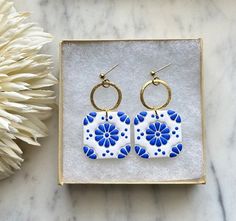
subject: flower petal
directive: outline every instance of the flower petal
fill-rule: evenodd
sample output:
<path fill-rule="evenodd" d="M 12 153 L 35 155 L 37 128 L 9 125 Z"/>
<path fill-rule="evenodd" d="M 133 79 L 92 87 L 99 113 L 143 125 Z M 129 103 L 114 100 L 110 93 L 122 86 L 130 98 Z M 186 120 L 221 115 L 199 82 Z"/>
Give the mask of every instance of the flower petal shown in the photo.
<path fill-rule="evenodd" d="M 103 135 L 104 133 L 100 130 L 95 130 L 95 134 L 98 135 Z"/>
<path fill-rule="evenodd" d="M 113 146 L 117 143 L 111 138 L 109 138 L 109 139 L 111 146 Z"/>
<path fill-rule="evenodd" d="M 177 147 L 179 150 L 180 152 L 182 149 L 182 144 L 178 144 Z"/>
<path fill-rule="evenodd" d="M 112 124 L 111 123 L 109 130 L 109 132 L 112 132 L 115 128 L 116 127 Z"/>
<path fill-rule="evenodd" d="M 126 124 L 130 124 L 130 118 L 128 116 L 125 121 Z"/>
<path fill-rule="evenodd" d="M 155 145 L 157 139 L 155 138 L 153 138 L 150 142 L 151 145 Z"/>
<path fill-rule="evenodd" d="M 141 123 L 142 122 L 144 121 L 144 117 L 140 115 L 137 115 L 137 117 Z"/>
<path fill-rule="evenodd" d="M 160 125 L 160 123 L 158 122 L 156 122 L 155 125 L 157 131 L 159 131 Z"/>
<path fill-rule="evenodd" d="M 149 141 L 155 137 L 155 135 L 153 134 L 152 135 L 148 135 L 147 134 L 146 139 Z"/>
<path fill-rule="evenodd" d="M 118 112 L 117 114 L 119 117 L 125 114 L 123 113 L 125 112 Z"/>
<path fill-rule="evenodd" d="M 98 127 L 101 131 L 105 132 L 105 129 L 103 125 L 99 125 Z"/>
<path fill-rule="evenodd" d="M 96 112 L 92 112 L 88 114 L 91 115 L 89 116 L 96 117 L 97 113 Z"/>
<path fill-rule="evenodd" d="M 111 126 L 107 123 L 105 123 L 104 126 L 106 132 L 110 131 L 109 130 L 109 126 Z"/>
<path fill-rule="evenodd" d="M 166 128 L 161 131 L 162 134 L 166 134 L 167 132 L 167 135 L 170 131 L 169 128 Z"/>
<path fill-rule="evenodd" d="M 83 124 L 86 125 L 88 124 L 88 122 L 87 118 L 84 118 Z"/>
<path fill-rule="evenodd" d="M 181 123 L 181 119 L 179 115 L 178 116 L 176 120 L 177 123 Z"/>
<path fill-rule="evenodd" d="M 156 131 L 156 129 L 154 125 L 155 124 L 150 124 L 149 127 L 151 130 Z"/>
<path fill-rule="evenodd" d="M 169 110 L 166 112 L 170 115 L 174 114 L 175 112 L 176 111 Z"/>
<path fill-rule="evenodd" d="M 134 121 L 134 125 L 137 125 L 139 123 L 137 117 L 135 117 Z"/>
<path fill-rule="evenodd" d="M 161 146 L 161 143 L 159 137 L 156 142 L 156 146 L 159 146 L 157 147 Z"/>
<path fill-rule="evenodd" d="M 109 139 L 106 139 L 105 142 L 104 146 L 107 147 L 109 147 L 110 146 Z"/>
<path fill-rule="evenodd" d="M 166 127 L 166 125 L 165 124 L 161 124 L 160 131 L 164 130 Z"/>
<path fill-rule="evenodd" d="M 116 135 L 120 132 L 116 129 L 111 132 L 109 133 L 112 135 Z"/>
<path fill-rule="evenodd" d="M 160 138 L 163 145 L 167 144 L 167 140 L 165 138 L 161 137 Z"/>
<path fill-rule="evenodd" d="M 95 136 L 95 140 L 98 141 L 99 141 L 104 137 L 100 135 L 96 135 L 98 136 Z"/>
<path fill-rule="evenodd" d="M 103 145 L 105 141 L 105 138 L 101 139 L 98 143 L 100 146 L 104 146 Z"/>
<path fill-rule="evenodd" d="M 119 137 L 115 135 L 111 135 L 111 138 L 115 140 L 116 141 L 120 140 L 119 139 Z"/>
<path fill-rule="evenodd" d="M 145 111 L 141 112 L 139 114 L 145 117 L 147 114 L 147 112 Z"/>
<path fill-rule="evenodd" d="M 152 130 L 148 129 L 146 130 L 146 134 L 154 134 L 156 133 Z"/>
<path fill-rule="evenodd" d="M 92 117 L 88 115 L 87 114 L 87 118 L 90 123 L 93 122 L 93 117 Z"/>
<path fill-rule="evenodd" d="M 171 115 L 170 119 L 171 118 L 173 120 L 175 120 L 177 116 L 176 112 L 175 114 Z"/>
<path fill-rule="evenodd" d="M 170 135 L 168 134 L 162 134 L 161 136 L 167 140 L 171 139 L 170 138 Z"/>
<path fill-rule="evenodd" d="M 127 117 L 128 116 L 124 115 L 120 117 L 120 119 L 123 123 Z"/>

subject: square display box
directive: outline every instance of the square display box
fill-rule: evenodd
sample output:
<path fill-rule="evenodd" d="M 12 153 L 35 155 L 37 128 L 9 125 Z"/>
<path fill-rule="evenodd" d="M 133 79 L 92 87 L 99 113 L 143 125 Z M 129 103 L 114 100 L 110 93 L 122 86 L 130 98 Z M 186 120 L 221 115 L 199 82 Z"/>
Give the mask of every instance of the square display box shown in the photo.
<path fill-rule="evenodd" d="M 60 49 L 61 60 L 60 83 L 59 114 L 59 184 L 188 184 L 205 184 L 205 170 L 204 131 L 203 100 L 202 49 L 202 39 L 187 39 L 139 40 L 134 40 L 65 40 L 61 42 Z M 102 82 L 98 75 L 108 70 L 116 64 L 120 65 L 106 76 L 122 90 L 122 102 L 115 111 L 122 111 L 128 114 L 131 120 L 130 130 L 131 144 L 131 151 L 124 159 L 99 159 L 91 160 L 85 154 L 83 148 L 83 119 L 90 112 L 98 112 L 92 105 L 90 99 L 90 92 L 95 85 Z M 182 120 L 181 124 L 182 132 L 182 151 L 176 157 L 154 158 L 144 159 L 135 152 L 135 135 L 134 118 L 140 111 L 150 111 L 143 106 L 140 100 L 140 90 L 145 83 L 153 78 L 149 73 L 170 63 L 170 66 L 158 73 L 158 77 L 167 83 L 171 89 L 172 95 L 171 103 L 164 110 L 176 110 L 180 115 Z M 152 85 L 145 91 L 145 101 L 154 105 L 159 105 L 167 100 L 166 92 L 161 85 L 156 86 Z M 99 89 L 95 94 L 96 103 L 103 107 L 116 102 L 116 93 L 110 88 Z M 153 152 L 153 156 L 158 154 Z"/>

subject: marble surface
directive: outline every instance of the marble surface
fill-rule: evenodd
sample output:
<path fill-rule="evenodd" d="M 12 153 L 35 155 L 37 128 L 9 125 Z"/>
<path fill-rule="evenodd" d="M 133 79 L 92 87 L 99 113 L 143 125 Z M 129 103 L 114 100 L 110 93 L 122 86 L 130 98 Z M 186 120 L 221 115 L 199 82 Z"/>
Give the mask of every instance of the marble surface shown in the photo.
<path fill-rule="evenodd" d="M 52 1 L 46 0 L 36 1 L 19 0 L 15 2 L 18 10 L 32 12 L 32 20 L 36 21 L 55 36 L 54 42 L 44 50 L 53 55 L 55 62 L 55 74 L 58 74 L 58 42 L 64 38 L 178 38 L 193 38 L 202 37 L 204 42 L 205 99 L 206 125 L 207 167 L 207 185 L 192 186 L 128 185 L 87 185 L 57 186 L 57 112 L 48 123 L 50 130 L 50 136 L 42 141 L 43 148 L 25 148 L 25 160 L 22 170 L 12 177 L 0 183 L 0 220 L 25 220 L 65 220 L 69 221 L 82 220 L 164 220 L 227 221 L 236 220 L 236 205 L 235 201 L 236 193 L 236 178 L 235 171 L 236 163 L 234 156 L 236 149 L 235 119 L 236 103 L 234 86 L 236 82 L 235 67 L 236 47 L 234 42 L 236 38 L 236 12 L 235 1 L 206 0 L 194 1 L 176 1 L 172 0 L 164 1 L 136 1 L 132 0 L 120 1 L 88 1 L 63 0 Z"/>

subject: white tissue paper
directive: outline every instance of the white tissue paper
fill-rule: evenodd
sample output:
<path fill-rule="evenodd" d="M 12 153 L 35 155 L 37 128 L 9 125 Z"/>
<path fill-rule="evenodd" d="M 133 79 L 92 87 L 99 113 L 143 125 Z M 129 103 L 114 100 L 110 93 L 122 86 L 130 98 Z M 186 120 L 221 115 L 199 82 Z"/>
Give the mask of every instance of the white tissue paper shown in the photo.
<path fill-rule="evenodd" d="M 62 71 L 61 88 L 63 96 L 61 111 L 61 142 L 60 147 L 61 155 L 61 183 L 173 183 L 204 180 L 204 164 L 201 101 L 201 39 L 191 40 L 149 40 L 85 41 L 64 41 L 61 47 Z M 172 91 L 172 99 L 167 108 L 178 112 L 181 117 L 183 151 L 175 158 L 160 158 L 144 159 L 135 154 L 134 147 L 133 119 L 139 111 L 149 111 L 142 104 L 140 100 L 140 90 L 144 83 L 152 79 L 149 71 L 154 70 L 171 63 L 169 67 L 157 74 L 160 78 L 168 83 Z M 106 76 L 121 89 L 123 97 L 120 105 L 116 111 L 123 111 L 131 117 L 131 151 L 128 156 L 123 159 L 108 159 L 92 160 L 85 156 L 83 149 L 83 118 L 89 113 L 95 110 L 90 101 L 90 93 L 92 88 L 100 82 L 99 73 L 104 72 L 119 63 L 118 67 Z M 152 86 L 145 91 L 146 102 L 155 105 L 164 103 L 167 97 L 165 88 Z M 113 105 L 117 97 L 116 92 L 109 88 L 98 90 L 95 97 L 96 101 L 100 106 Z"/>

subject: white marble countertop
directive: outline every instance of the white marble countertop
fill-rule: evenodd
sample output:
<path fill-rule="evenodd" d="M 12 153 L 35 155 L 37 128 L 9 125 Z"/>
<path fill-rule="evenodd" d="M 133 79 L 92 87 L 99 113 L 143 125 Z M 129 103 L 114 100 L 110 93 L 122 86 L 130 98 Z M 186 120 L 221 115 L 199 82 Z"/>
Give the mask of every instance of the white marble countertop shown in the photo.
<path fill-rule="evenodd" d="M 236 84 L 235 66 L 236 48 L 234 44 L 236 37 L 236 9 L 234 1 L 223 1 L 217 0 L 197 1 L 144 1 L 124 0 L 118 1 L 93 1 L 57 0 L 59 1 L 39 0 L 30 1 L 24 0 L 16 0 L 16 8 L 20 11 L 28 11 L 32 13 L 31 19 L 37 22 L 47 31 L 55 36 L 54 42 L 43 50 L 53 55 L 55 63 L 55 74 L 58 74 L 58 42 L 63 39 L 138 38 L 195 38 L 202 37 L 204 42 L 205 105 L 206 119 L 207 175 L 207 185 L 192 186 L 144 185 L 74 185 L 61 187 L 57 185 L 57 112 L 55 111 L 52 119 L 48 121 L 50 136 L 42 141 L 42 148 L 28 148 L 24 150 L 25 161 L 21 170 L 9 179 L 0 182 L 0 220 L 6 221 L 45 220 L 49 221 L 54 220 L 70 221 L 81 220 L 135 220 L 170 220 L 181 221 L 236 220 L 236 179 L 234 153 L 236 152 L 235 115 L 236 110 L 234 85 Z"/>

